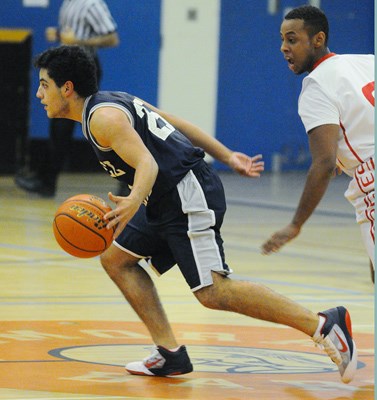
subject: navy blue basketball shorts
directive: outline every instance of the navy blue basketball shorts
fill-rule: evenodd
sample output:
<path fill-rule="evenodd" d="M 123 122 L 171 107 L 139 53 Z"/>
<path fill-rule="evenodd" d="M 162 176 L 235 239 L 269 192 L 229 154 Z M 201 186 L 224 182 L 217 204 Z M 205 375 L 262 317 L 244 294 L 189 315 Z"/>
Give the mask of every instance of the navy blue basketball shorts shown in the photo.
<path fill-rule="evenodd" d="M 193 292 L 203 287 L 213 284 L 211 271 L 215 271 L 224 275 L 229 275 L 233 271 L 226 265 L 220 229 L 226 209 L 225 195 L 222 183 L 216 172 L 204 162 L 200 167 L 189 171 L 174 189 L 160 199 L 158 208 L 154 205 L 151 212 L 148 207 L 142 206 L 115 241 L 114 245 L 138 258 L 145 259 L 159 276 L 177 264 Z"/>

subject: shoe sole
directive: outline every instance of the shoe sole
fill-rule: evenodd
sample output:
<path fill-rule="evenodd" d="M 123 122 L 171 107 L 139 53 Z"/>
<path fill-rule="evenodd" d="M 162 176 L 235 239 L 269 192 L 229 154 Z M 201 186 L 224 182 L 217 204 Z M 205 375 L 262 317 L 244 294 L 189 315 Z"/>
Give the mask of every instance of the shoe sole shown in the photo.
<path fill-rule="evenodd" d="M 155 374 L 152 372 L 148 370 L 150 372 L 148 373 L 141 371 L 136 371 L 125 368 L 127 372 L 131 374 L 132 375 L 144 376 L 161 377 L 165 377 L 181 375 L 186 374 L 192 372 L 192 370 L 182 371 L 174 372 L 166 374 L 161 375 L 159 374 Z"/>
<path fill-rule="evenodd" d="M 341 378 L 344 383 L 348 383 L 352 381 L 356 372 L 357 368 L 357 350 L 355 342 L 352 339 L 353 345 L 353 354 L 351 359 L 347 367 L 344 372 L 343 376 L 341 376 Z"/>
<path fill-rule="evenodd" d="M 190 367 L 180 371 L 176 371 L 168 372 L 164 374 L 158 374 L 159 370 L 157 369 L 156 368 L 156 372 L 147 368 L 143 365 L 142 366 L 138 365 L 138 369 L 132 369 L 126 366 L 125 368 L 127 372 L 133 375 L 146 376 L 157 376 L 164 377 L 172 376 L 181 375 L 189 373 L 193 371 L 193 369 L 192 364 Z M 139 368 L 141 367 L 142 369 Z"/>

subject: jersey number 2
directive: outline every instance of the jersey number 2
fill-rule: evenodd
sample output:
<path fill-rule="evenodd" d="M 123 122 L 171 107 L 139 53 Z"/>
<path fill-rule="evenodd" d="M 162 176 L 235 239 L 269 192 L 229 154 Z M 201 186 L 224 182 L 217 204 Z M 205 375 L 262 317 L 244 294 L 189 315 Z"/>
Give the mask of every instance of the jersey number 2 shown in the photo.
<path fill-rule="evenodd" d="M 140 118 L 143 118 L 144 115 L 146 115 L 147 119 L 148 128 L 151 133 L 163 140 L 166 140 L 169 135 L 176 129 L 166 121 L 155 112 L 145 108 L 144 104 L 138 99 L 134 99 L 133 103 L 135 107 L 137 113 Z M 158 120 L 161 120 L 163 122 L 163 126 L 158 126 Z"/>

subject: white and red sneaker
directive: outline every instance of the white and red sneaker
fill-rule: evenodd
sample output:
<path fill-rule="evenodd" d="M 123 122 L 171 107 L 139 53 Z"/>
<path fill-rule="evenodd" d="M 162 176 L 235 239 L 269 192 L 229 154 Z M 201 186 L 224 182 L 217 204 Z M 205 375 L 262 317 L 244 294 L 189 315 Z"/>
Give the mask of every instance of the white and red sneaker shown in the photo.
<path fill-rule="evenodd" d="M 142 361 L 128 363 L 125 368 L 130 374 L 152 376 L 168 376 L 185 374 L 193 371 L 193 367 L 187 353 L 186 347 L 182 345 L 175 351 L 171 351 L 161 346 L 157 346 L 149 357 L 146 358 Z"/>
<path fill-rule="evenodd" d="M 357 368 L 357 349 L 354 341 L 352 337 L 352 328 L 350 315 L 346 309 L 342 306 L 319 312 L 320 322 L 316 332 L 313 337 L 314 342 L 326 352 L 334 363 L 337 365 L 343 382 L 348 384 L 353 378 Z"/>

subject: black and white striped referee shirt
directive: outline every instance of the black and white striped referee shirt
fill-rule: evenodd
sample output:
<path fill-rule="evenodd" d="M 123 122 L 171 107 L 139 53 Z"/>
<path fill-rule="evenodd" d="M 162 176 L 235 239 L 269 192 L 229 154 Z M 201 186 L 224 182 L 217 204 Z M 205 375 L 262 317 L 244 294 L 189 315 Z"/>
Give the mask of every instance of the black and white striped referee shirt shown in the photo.
<path fill-rule="evenodd" d="M 69 28 L 73 30 L 76 37 L 80 40 L 85 40 L 97 36 L 106 35 L 115 32 L 117 29 L 117 25 L 112 16 L 104 0 L 64 0 L 59 12 L 59 29 L 62 30 Z"/>

